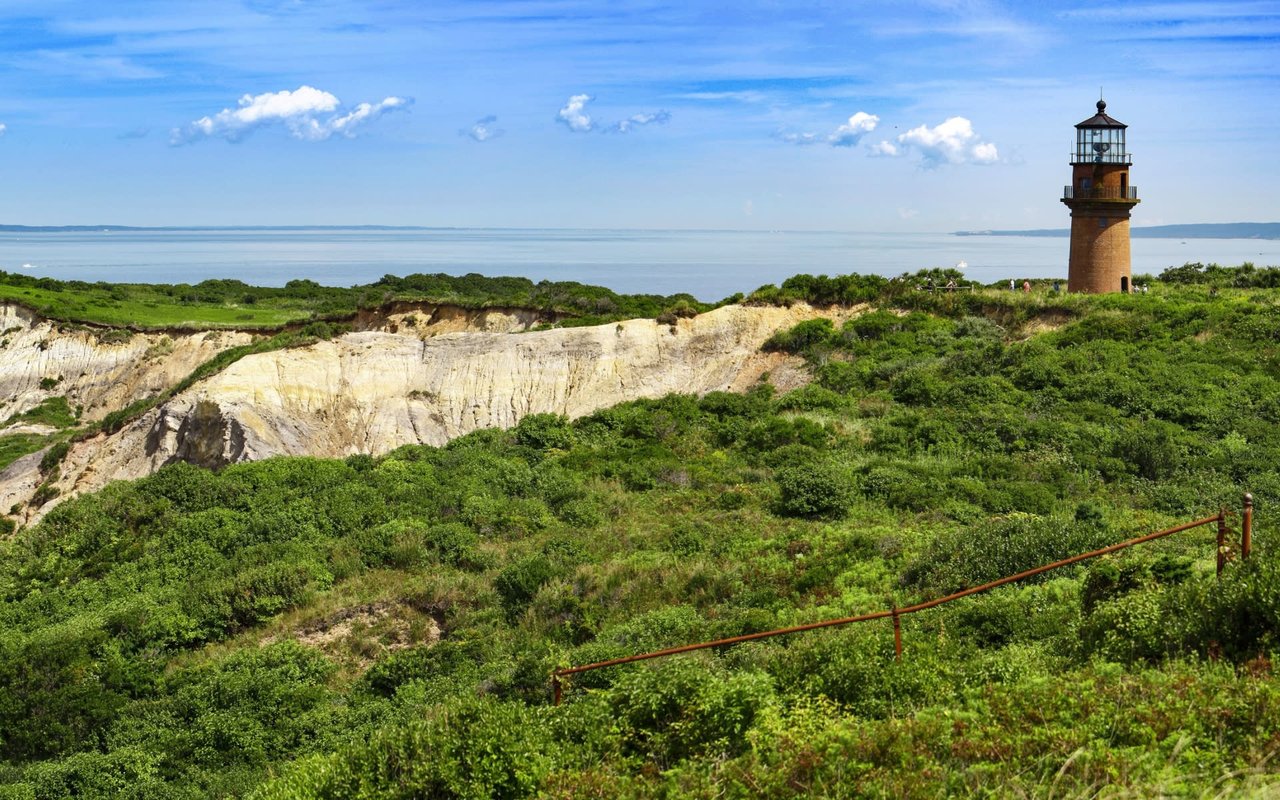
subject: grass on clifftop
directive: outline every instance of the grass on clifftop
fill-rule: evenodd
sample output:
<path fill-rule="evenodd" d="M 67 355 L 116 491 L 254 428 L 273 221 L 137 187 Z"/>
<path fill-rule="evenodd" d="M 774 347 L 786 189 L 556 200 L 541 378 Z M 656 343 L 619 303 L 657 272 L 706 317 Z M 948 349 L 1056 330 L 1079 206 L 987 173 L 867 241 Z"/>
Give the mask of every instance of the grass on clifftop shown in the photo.
<path fill-rule="evenodd" d="M 432 275 L 387 276 L 372 284 L 347 288 L 322 286 L 310 280 L 291 280 L 283 287 L 256 287 L 234 280 L 207 280 L 197 284 L 119 284 L 66 281 L 0 272 L 0 301 L 11 301 L 30 308 L 47 318 L 57 321 L 143 329 L 273 328 L 318 319 L 337 319 L 396 300 L 458 305 L 467 308 L 507 307 L 541 311 L 574 324 L 594 324 L 626 318 L 692 314 L 712 308 L 689 295 L 621 295 L 605 288 L 570 282 L 535 282 L 522 278 Z"/>
<path fill-rule="evenodd" d="M 33 309 L 46 318 L 65 322 L 98 324 L 112 327 L 201 329 L 208 328 L 240 328 L 247 329 L 276 327 L 308 318 L 312 311 L 301 304 L 290 305 L 270 304 L 259 306 L 229 299 L 212 302 L 176 297 L 166 292 L 165 287 L 150 285 L 103 285 L 35 279 L 33 284 L 15 283 L 13 279 L 26 277 L 0 273 L 0 300 L 11 301 Z"/>

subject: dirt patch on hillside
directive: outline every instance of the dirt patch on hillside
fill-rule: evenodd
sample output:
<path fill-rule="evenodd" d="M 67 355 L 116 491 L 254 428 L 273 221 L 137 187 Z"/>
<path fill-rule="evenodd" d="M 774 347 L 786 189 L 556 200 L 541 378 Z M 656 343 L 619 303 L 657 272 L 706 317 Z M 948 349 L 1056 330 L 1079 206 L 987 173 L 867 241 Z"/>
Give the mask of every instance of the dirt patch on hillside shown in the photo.
<path fill-rule="evenodd" d="M 1075 316 L 1059 312 L 1052 312 L 1037 316 L 1029 320 L 1018 328 L 1018 338 L 1027 339 L 1041 334 L 1055 331 L 1075 320 Z"/>
<path fill-rule="evenodd" d="M 321 650 L 334 659 L 362 670 L 386 654 L 411 647 L 432 644 L 440 639 L 443 619 L 441 613 L 420 609 L 408 603 L 396 601 L 381 601 L 347 608 L 301 625 L 291 633 L 270 637 L 261 643 L 267 645 L 284 638 L 292 638 L 304 645 Z"/>

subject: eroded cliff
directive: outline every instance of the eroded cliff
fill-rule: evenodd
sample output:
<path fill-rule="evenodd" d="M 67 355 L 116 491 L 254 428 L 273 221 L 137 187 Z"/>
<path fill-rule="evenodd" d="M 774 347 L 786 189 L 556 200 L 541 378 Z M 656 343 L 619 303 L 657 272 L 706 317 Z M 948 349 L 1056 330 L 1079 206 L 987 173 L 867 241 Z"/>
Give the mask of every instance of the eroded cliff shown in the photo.
<path fill-rule="evenodd" d="M 112 480 L 137 478 L 178 460 L 214 468 L 234 462 L 285 454 L 340 457 L 358 453 L 380 454 L 408 443 L 440 444 L 479 428 L 512 426 L 527 414 L 549 412 L 575 417 L 627 400 L 668 394 L 747 389 L 767 371 L 781 385 L 803 380 L 803 372 L 785 356 L 759 352 L 769 335 L 818 314 L 805 305 L 788 308 L 729 306 L 669 325 L 645 319 L 598 326 L 514 333 L 537 321 L 509 313 L 480 315 L 409 312 L 364 321 L 363 329 L 309 346 L 248 356 L 150 411 L 112 435 L 104 434 L 73 444 L 52 484 L 61 498 L 100 488 Z M 27 504 L 41 480 L 38 455 L 18 460 L 0 475 L 0 508 L 19 507 L 18 521 L 29 523 L 50 509 L 57 499 L 37 508 Z M 146 360 L 146 350 L 134 346 L 133 358 Z M 78 396 L 90 403 L 87 386 Z"/>
<path fill-rule="evenodd" d="M 0 421 L 28 410 L 53 397 L 64 396 L 71 407 L 81 407 L 84 421 L 94 421 L 140 398 L 154 395 L 173 385 L 222 350 L 251 342 L 255 335 L 236 331 L 206 331 L 187 333 L 139 333 L 72 328 L 43 319 L 21 306 L 0 303 Z"/>

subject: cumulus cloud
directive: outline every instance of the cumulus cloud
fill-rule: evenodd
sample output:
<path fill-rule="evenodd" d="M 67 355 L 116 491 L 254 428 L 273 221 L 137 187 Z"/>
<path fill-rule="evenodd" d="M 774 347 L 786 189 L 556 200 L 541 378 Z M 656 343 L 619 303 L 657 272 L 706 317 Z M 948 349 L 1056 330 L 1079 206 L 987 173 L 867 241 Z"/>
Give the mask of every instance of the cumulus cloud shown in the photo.
<path fill-rule="evenodd" d="M 558 120 L 566 125 L 573 132 L 590 132 L 594 126 L 592 119 L 585 111 L 585 105 L 593 99 L 589 94 L 578 94 L 570 97 L 565 106 L 560 109 L 557 115 Z"/>
<path fill-rule="evenodd" d="M 777 139 L 785 143 L 803 146 L 818 144 L 825 144 L 835 147 L 855 147 L 869 132 L 874 131 L 880 120 L 878 116 L 861 111 L 858 111 L 830 133 L 823 134 L 810 132 L 797 133 L 791 132 L 780 132 L 775 135 Z"/>
<path fill-rule="evenodd" d="M 468 137 L 477 142 L 485 142 L 503 135 L 504 130 L 494 127 L 498 117 L 490 115 L 477 120 L 471 127 L 459 131 L 459 135 Z"/>
<path fill-rule="evenodd" d="M 636 114 L 613 125 L 609 130 L 619 133 L 627 133 L 635 127 L 653 124 L 664 124 L 670 120 L 670 113 L 664 110 Z"/>
<path fill-rule="evenodd" d="M 879 121 L 878 116 L 859 111 L 850 117 L 846 123 L 839 126 L 833 133 L 828 136 L 828 141 L 832 146 L 841 147 L 852 147 L 858 144 L 867 133 L 874 131 Z"/>
<path fill-rule="evenodd" d="M 0 123 L 0 136 L 3 136 L 7 131 L 7 125 L 3 123 Z"/>
<path fill-rule="evenodd" d="M 344 112 L 338 98 L 330 93 L 305 85 L 293 91 L 285 90 L 257 95 L 246 94 L 240 98 L 237 109 L 224 109 L 213 116 L 205 116 L 171 132 L 171 144 L 179 145 L 206 138 L 219 137 L 235 143 L 256 129 L 280 124 L 295 138 L 308 141 L 322 141 L 336 135 L 353 138 L 355 129 L 389 112 L 405 108 L 412 102 L 408 98 L 390 96 L 377 103 L 363 102 Z"/>
<path fill-rule="evenodd" d="M 617 122 L 602 125 L 593 120 L 586 110 L 586 104 L 594 100 L 592 96 L 585 94 L 577 94 L 570 97 L 566 104 L 557 112 L 557 120 L 574 132 L 588 132 L 598 130 L 611 133 L 628 133 L 636 128 L 654 124 L 664 124 L 670 120 L 671 114 L 665 110 L 638 113 Z"/>
<path fill-rule="evenodd" d="M 922 155 L 924 166 L 932 168 L 945 164 L 994 164 L 999 158 L 996 145 L 980 141 L 978 135 L 973 129 L 971 121 L 963 117 L 952 117 L 933 127 L 922 125 L 896 137 L 902 146 L 914 149 Z"/>

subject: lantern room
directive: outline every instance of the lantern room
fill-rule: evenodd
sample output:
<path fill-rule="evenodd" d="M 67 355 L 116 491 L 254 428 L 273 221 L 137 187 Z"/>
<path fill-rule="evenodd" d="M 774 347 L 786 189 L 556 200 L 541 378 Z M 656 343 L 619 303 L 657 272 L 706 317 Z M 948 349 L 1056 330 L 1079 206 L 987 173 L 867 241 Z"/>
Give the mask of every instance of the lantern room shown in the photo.
<path fill-rule="evenodd" d="M 1132 163 L 1125 144 L 1125 131 L 1127 126 L 1104 113 L 1107 104 L 1100 99 L 1097 103 L 1097 114 L 1092 117 L 1077 124 L 1076 146 L 1071 161 L 1071 165 L 1101 164 L 1128 165 Z"/>

